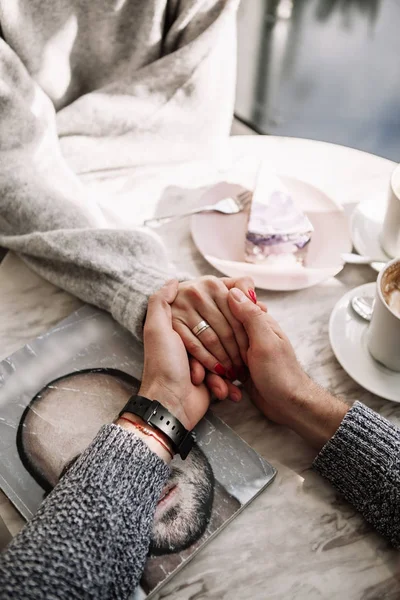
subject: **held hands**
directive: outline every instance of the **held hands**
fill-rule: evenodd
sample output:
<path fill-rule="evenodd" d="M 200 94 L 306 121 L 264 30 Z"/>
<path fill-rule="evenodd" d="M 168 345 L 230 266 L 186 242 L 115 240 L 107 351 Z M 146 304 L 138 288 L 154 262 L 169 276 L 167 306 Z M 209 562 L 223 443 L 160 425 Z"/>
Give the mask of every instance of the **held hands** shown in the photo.
<path fill-rule="evenodd" d="M 144 367 L 141 387 L 138 394 L 153 400 L 157 400 L 177 418 L 187 430 L 192 430 L 207 411 L 210 401 L 210 388 L 220 398 L 237 393 L 236 399 L 240 401 L 240 393 L 234 385 L 221 379 L 218 375 L 206 372 L 203 366 L 194 358 L 188 358 L 187 352 L 179 334 L 172 329 L 172 313 L 171 306 L 177 295 L 179 282 L 171 280 L 164 285 L 149 301 L 144 331 Z M 157 440 L 140 430 L 134 423 L 144 425 L 140 419 L 127 413 L 117 420 L 117 424 L 136 433 L 156 453 L 168 463 L 172 456 L 168 448 L 168 441 Z"/>
<path fill-rule="evenodd" d="M 321 388 L 308 377 L 298 362 L 290 342 L 274 319 L 246 296 L 240 289 L 234 287 L 227 293 L 227 305 L 234 318 L 241 325 L 248 340 L 247 349 L 243 358 L 248 367 L 252 381 L 252 400 L 269 419 L 291 428 L 317 448 L 321 448 L 336 431 L 348 409 L 347 405 Z M 203 366 L 194 358 L 188 359 L 186 348 L 180 336 L 173 328 L 173 303 L 177 296 L 179 285 L 177 281 L 170 281 L 150 299 L 144 333 L 145 357 L 143 379 L 139 394 L 159 401 L 178 418 L 187 429 L 192 429 L 204 415 L 208 408 L 210 400 L 209 388 L 221 399 L 238 391 L 231 383 L 212 373 L 207 374 Z"/>
<path fill-rule="evenodd" d="M 210 402 L 210 389 L 220 400 L 230 396 L 237 401 L 241 399 L 241 392 L 231 383 L 212 373 L 207 373 L 202 365 L 192 357 L 188 359 L 187 351 L 178 333 L 172 329 L 172 304 L 177 296 L 179 283 L 173 280 L 168 282 L 155 294 L 149 300 L 146 320 L 144 328 L 144 368 L 141 388 L 139 394 L 151 399 L 157 400 L 165 406 L 189 430 L 193 429 L 206 412 Z"/>
<path fill-rule="evenodd" d="M 155 294 L 149 300 L 146 320 L 144 328 L 144 368 L 141 388 L 139 394 L 153 400 L 157 400 L 162 404 L 183 424 L 186 429 L 191 430 L 205 414 L 208 408 L 210 400 L 210 394 L 205 384 L 194 385 L 191 380 L 191 368 L 185 347 L 178 333 L 173 330 L 171 305 L 176 298 L 179 282 L 173 280 L 168 282 Z M 204 372 L 199 374 L 197 364 L 194 368 L 197 380 L 204 379 Z"/>
<path fill-rule="evenodd" d="M 174 303 L 178 297 L 180 285 L 175 281 L 170 281 L 150 298 L 144 330 L 144 344 L 145 354 L 143 380 L 140 394 L 149 398 L 158 400 L 176 416 L 187 429 L 192 429 L 206 412 L 210 399 L 207 387 L 215 391 L 218 387 L 231 386 L 226 390 L 231 394 L 233 389 L 240 393 L 232 384 L 212 373 L 207 375 L 203 366 L 195 359 L 189 358 L 180 334 L 173 330 Z M 288 339 L 271 316 L 256 305 L 238 287 L 228 291 L 226 287 L 226 311 L 231 313 L 230 320 L 240 324 L 246 343 L 243 358 L 249 369 L 254 387 L 252 397 L 259 408 L 267 417 L 276 422 L 292 426 L 293 414 L 305 399 L 314 385 L 303 370 L 297 360 L 293 349 Z M 224 292 L 221 288 L 210 286 L 209 290 L 217 290 L 221 297 Z"/>
<path fill-rule="evenodd" d="M 254 281 L 249 277 L 243 277 L 239 279 L 207 276 L 191 281 L 187 281 L 179 284 L 177 295 L 171 307 L 173 328 L 181 337 L 188 353 L 195 358 L 209 371 L 215 373 L 232 381 L 237 379 L 243 381 L 246 377 L 245 367 L 248 344 L 248 339 L 242 324 L 233 315 L 228 304 L 228 293 L 230 288 L 237 287 L 253 302 L 257 302 L 254 290 Z M 193 333 L 193 329 L 203 320 L 210 326 L 197 336 Z"/>

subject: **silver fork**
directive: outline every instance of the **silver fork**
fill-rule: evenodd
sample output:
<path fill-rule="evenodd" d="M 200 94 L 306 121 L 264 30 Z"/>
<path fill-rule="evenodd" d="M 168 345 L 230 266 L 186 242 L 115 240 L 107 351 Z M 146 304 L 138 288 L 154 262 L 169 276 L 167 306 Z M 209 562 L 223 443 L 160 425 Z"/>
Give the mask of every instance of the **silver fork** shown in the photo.
<path fill-rule="evenodd" d="M 188 216 L 205 212 L 217 212 L 228 215 L 237 214 L 246 208 L 250 202 L 253 194 L 248 190 L 235 197 L 230 197 L 222 199 L 215 204 L 205 205 L 184 213 L 172 215 L 168 215 L 156 218 L 148 219 L 144 221 L 144 225 L 152 227 L 158 226 Z"/>

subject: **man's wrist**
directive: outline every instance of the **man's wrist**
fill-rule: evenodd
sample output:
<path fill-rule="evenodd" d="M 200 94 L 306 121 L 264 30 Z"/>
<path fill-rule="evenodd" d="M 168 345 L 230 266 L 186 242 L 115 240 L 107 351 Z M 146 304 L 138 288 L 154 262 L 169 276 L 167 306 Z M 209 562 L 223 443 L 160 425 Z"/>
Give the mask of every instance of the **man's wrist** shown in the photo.
<path fill-rule="evenodd" d="M 290 421 L 286 424 L 313 446 L 319 450 L 326 444 L 336 432 L 340 425 L 349 408 L 341 399 L 335 397 L 326 390 L 311 380 L 296 396 L 294 400 L 294 410 L 291 416 Z"/>

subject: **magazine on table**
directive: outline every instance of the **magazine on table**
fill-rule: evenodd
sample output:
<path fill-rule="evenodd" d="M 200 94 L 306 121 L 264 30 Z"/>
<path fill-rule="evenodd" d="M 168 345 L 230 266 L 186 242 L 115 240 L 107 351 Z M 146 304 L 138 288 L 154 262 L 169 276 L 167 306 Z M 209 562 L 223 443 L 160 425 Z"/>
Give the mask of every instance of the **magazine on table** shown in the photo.
<path fill-rule="evenodd" d="M 137 392 L 142 369 L 142 348 L 129 332 L 120 326 L 109 315 L 86 305 L 50 330 L 22 348 L 0 363 L 0 487 L 27 520 L 34 515 L 45 495 L 49 493 L 71 463 L 89 444 L 103 424 L 112 422 L 131 395 Z M 273 480 L 276 470 L 254 451 L 210 410 L 196 428 L 196 444 L 186 460 L 175 457 L 171 464 L 171 475 L 157 506 L 150 550 L 140 586 L 131 597 L 137 599 L 153 596 L 167 580 L 183 566 Z"/>

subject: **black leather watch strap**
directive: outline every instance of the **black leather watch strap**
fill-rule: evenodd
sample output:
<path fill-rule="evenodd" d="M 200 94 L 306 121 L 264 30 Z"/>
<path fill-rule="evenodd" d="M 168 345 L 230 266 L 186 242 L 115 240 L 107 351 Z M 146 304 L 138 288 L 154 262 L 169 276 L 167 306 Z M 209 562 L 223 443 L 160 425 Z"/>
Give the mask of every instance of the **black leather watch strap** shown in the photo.
<path fill-rule="evenodd" d="M 131 397 L 120 413 L 119 416 L 127 412 L 138 416 L 150 425 L 162 432 L 171 442 L 173 449 L 180 455 L 183 460 L 186 458 L 192 447 L 194 442 L 194 434 L 186 429 L 163 405 L 156 401 L 138 395 Z"/>

